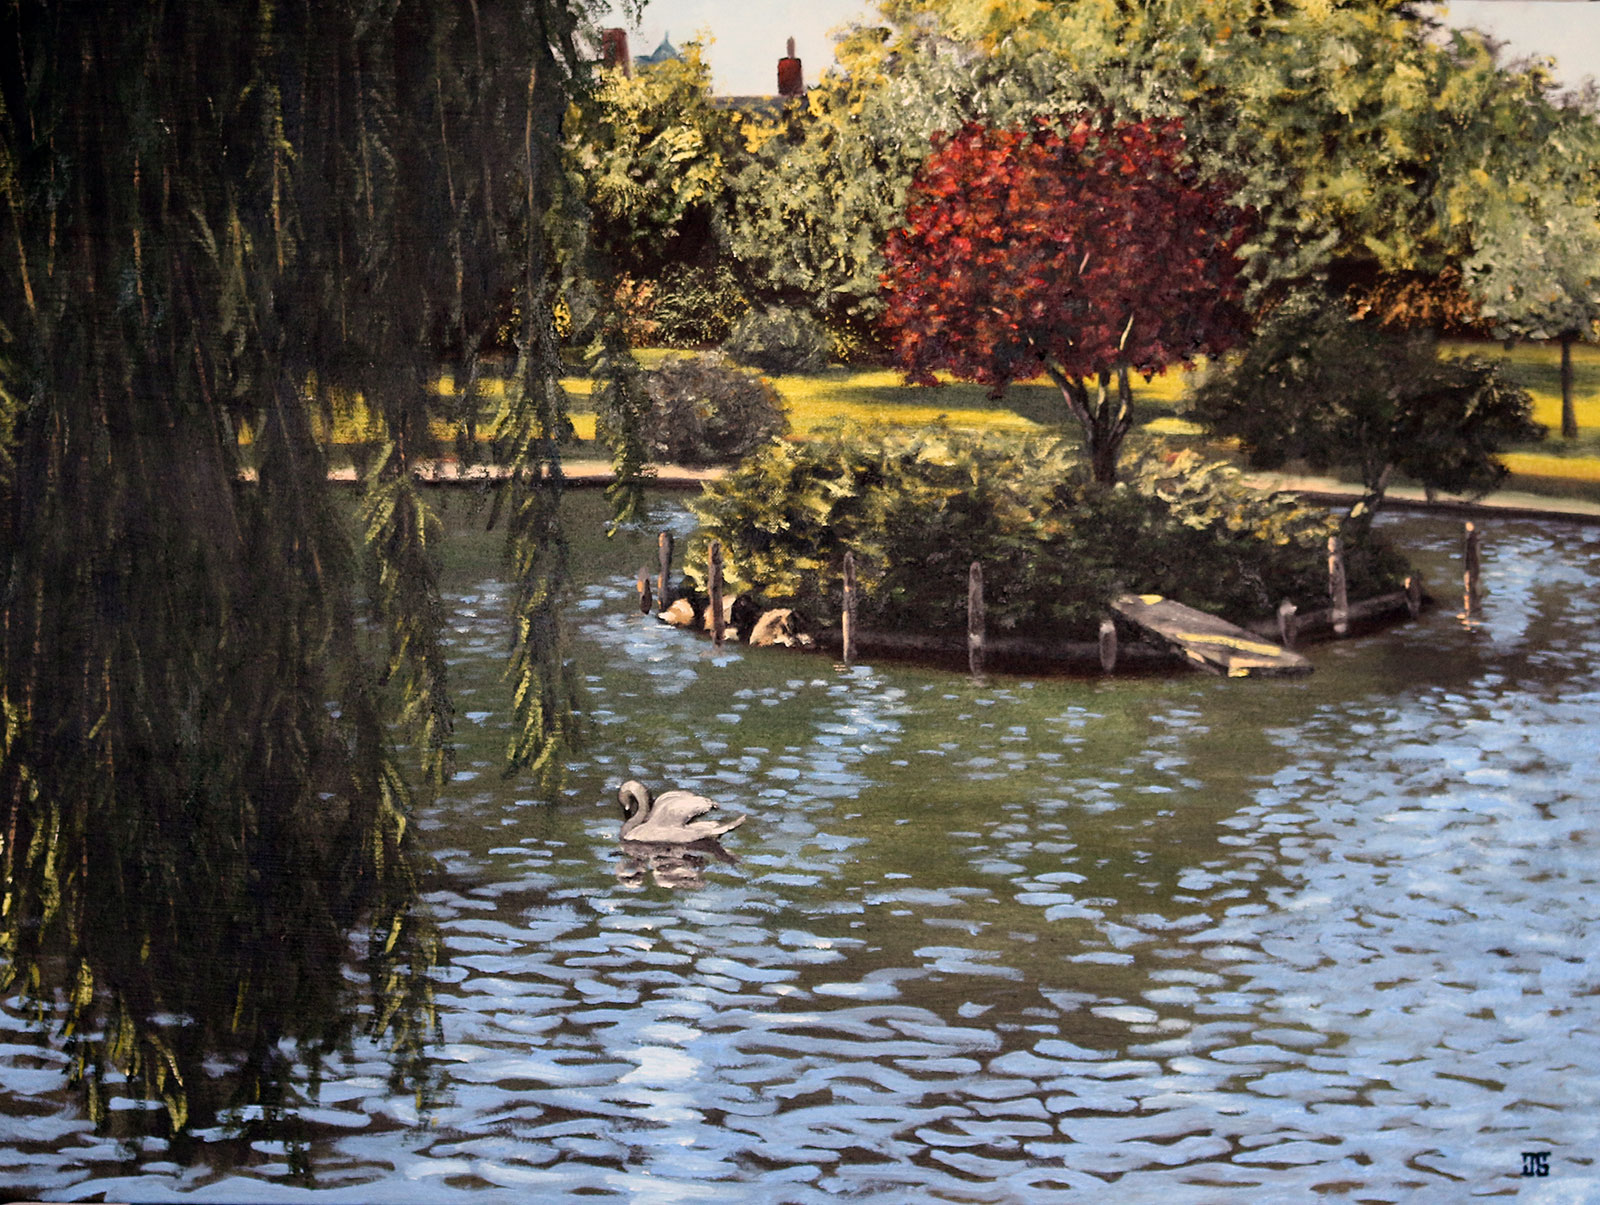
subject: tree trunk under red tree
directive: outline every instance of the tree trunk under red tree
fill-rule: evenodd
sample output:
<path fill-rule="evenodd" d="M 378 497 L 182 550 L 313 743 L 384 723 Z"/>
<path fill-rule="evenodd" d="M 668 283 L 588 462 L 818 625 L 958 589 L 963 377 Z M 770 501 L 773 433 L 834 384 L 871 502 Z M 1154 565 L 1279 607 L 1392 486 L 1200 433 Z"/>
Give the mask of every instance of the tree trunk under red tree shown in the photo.
<path fill-rule="evenodd" d="M 1116 390 L 1112 393 L 1110 372 L 1102 372 L 1097 375 L 1094 398 L 1091 402 L 1089 383 L 1083 377 L 1069 377 L 1054 366 L 1046 365 L 1046 372 L 1061 390 L 1068 410 L 1078 422 L 1083 435 L 1085 455 L 1089 462 L 1092 478 L 1096 483 L 1108 486 L 1116 484 L 1121 447 L 1132 421 L 1131 390 L 1126 367 L 1116 370 Z"/>

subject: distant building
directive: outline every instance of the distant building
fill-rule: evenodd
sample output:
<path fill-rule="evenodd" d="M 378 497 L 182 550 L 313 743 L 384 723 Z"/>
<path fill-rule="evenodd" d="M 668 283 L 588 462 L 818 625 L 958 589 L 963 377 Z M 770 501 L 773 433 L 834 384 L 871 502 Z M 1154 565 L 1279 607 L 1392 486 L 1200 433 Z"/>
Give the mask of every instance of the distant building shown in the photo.
<path fill-rule="evenodd" d="M 713 96 L 711 102 L 721 108 L 735 110 L 750 114 L 761 113 L 771 117 L 782 113 L 786 100 L 805 96 L 805 90 L 801 60 L 795 54 L 795 39 L 791 36 L 787 41 L 787 54 L 777 62 L 778 94 L 761 96 Z"/>
<path fill-rule="evenodd" d="M 781 112 L 786 99 L 804 96 L 806 92 L 801 61 L 795 54 L 795 39 L 790 36 L 787 40 L 786 55 L 777 61 L 777 95 L 753 96 L 713 95 L 710 99 L 712 104 L 720 108 L 775 115 Z M 659 45 L 649 54 L 630 57 L 627 30 L 614 27 L 601 30 L 600 38 L 600 61 L 603 67 L 610 69 L 620 68 L 630 78 L 636 70 L 671 61 L 683 61 L 683 55 L 670 41 L 670 35 L 664 35 Z"/>
<path fill-rule="evenodd" d="M 634 56 L 634 67 L 640 69 L 669 61 L 682 61 L 682 54 L 671 44 L 668 36 L 664 34 L 662 41 L 654 51 L 647 55 Z"/>
<path fill-rule="evenodd" d="M 620 68 L 626 76 L 632 77 L 632 60 L 630 56 L 626 30 L 621 28 L 607 28 L 601 32 L 601 60 L 604 67 L 613 69 Z"/>
<path fill-rule="evenodd" d="M 805 90 L 801 60 L 795 56 L 795 40 L 792 36 L 787 39 L 787 56 L 778 61 L 777 70 L 778 94 L 783 97 L 795 97 L 804 95 Z"/>

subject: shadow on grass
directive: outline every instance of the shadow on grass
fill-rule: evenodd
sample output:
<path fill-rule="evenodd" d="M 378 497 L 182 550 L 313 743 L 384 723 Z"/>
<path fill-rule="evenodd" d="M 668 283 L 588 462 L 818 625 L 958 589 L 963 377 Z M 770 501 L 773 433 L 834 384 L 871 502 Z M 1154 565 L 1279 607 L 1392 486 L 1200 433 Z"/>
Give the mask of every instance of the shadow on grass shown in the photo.
<path fill-rule="evenodd" d="M 861 421 L 925 421 L 930 411 L 959 417 L 960 425 L 986 426 L 984 416 L 993 416 L 995 428 L 1015 429 L 1017 418 L 1042 427 L 1076 429 L 1059 388 L 1047 380 L 1012 383 L 996 398 L 989 386 L 948 380 L 934 386 L 906 385 L 898 371 L 877 369 L 865 371 L 836 368 L 819 373 L 783 375 L 772 379 L 792 411 L 813 420 L 820 410 Z M 1173 415 L 1173 400 L 1181 393 L 1182 381 L 1169 377 L 1134 384 L 1135 426 Z"/>

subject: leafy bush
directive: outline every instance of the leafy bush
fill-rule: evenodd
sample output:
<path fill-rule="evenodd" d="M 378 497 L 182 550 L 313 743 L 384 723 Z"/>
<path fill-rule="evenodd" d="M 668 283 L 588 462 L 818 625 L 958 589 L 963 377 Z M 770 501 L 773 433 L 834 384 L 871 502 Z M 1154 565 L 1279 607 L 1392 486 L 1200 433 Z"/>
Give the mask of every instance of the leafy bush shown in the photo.
<path fill-rule="evenodd" d="M 617 280 L 613 290 L 613 301 L 621 323 L 623 335 L 629 346 L 635 348 L 655 346 L 659 341 L 661 334 L 661 323 L 654 318 L 657 288 L 656 283 L 646 280 L 638 280 L 624 272 Z"/>
<path fill-rule="evenodd" d="M 818 372 L 828 364 L 832 341 L 825 326 L 805 310 L 786 307 L 767 307 L 749 313 L 739 322 L 725 346 L 726 352 L 736 361 L 771 373 Z"/>
<path fill-rule="evenodd" d="M 1272 469 L 1290 460 L 1303 460 L 1315 469 L 1348 468 L 1358 472 L 1369 494 L 1360 509 L 1370 518 L 1396 469 L 1432 489 L 1473 494 L 1490 490 L 1507 475 L 1495 454 L 1508 444 L 1542 438 L 1545 429 L 1531 420 L 1531 398 L 1493 363 L 1475 358 L 1441 359 L 1432 338 L 1387 332 L 1371 322 L 1352 319 L 1342 304 L 1312 291 L 1293 295 L 1276 308 L 1237 361 L 1210 371 L 1189 395 L 1185 410 L 1215 434 L 1238 439 L 1254 465 Z"/>
<path fill-rule="evenodd" d="M 734 326 L 748 311 L 749 305 L 728 266 L 720 265 L 716 268 L 696 267 L 676 267 L 668 270 L 656 284 L 650 317 L 657 325 L 661 340 L 668 346 L 690 348 L 720 343 L 727 339 Z"/>
<path fill-rule="evenodd" d="M 787 420 L 778 394 L 764 378 L 730 364 L 720 352 L 669 358 L 645 376 L 645 388 L 651 402 L 644 423 L 644 438 L 648 456 L 657 461 L 689 465 L 719 464 L 734 461 L 787 430 Z"/>
<path fill-rule="evenodd" d="M 714 537 L 725 544 L 731 587 L 799 608 L 816 622 L 836 619 L 839 572 L 846 549 L 855 553 L 862 624 L 881 628 L 957 631 L 965 624 L 966 579 L 971 560 L 983 562 L 990 628 L 1066 638 L 1090 638 L 1119 591 L 1160 593 L 1237 620 L 1268 615 L 1286 597 L 1304 609 L 1326 605 L 1326 539 L 1338 526 L 1327 513 L 1244 486 L 1237 470 L 1184 451 L 1130 457 L 1125 482 L 1112 488 L 1092 484 L 1058 443 L 998 434 L 975 436 L 936 426 L 916 433 L 839 428 L 800 444 L 770 443 L 692 503 L 703 525 L 689 556 L 702 577 L 706 544 Z M 1379 553 L 1351 558 L 1354 596 L 1392 587 L 1393 559 Z"/>
<path fill-rule="evenodd" d="M 829 359 L 833 362 L 849 365 L 878 365 L 889 362 L 890 350 L 883 340 L 881 331 L 872 323 L 858 317 L 829 314 L 823 320 L 829 343 Z"/>

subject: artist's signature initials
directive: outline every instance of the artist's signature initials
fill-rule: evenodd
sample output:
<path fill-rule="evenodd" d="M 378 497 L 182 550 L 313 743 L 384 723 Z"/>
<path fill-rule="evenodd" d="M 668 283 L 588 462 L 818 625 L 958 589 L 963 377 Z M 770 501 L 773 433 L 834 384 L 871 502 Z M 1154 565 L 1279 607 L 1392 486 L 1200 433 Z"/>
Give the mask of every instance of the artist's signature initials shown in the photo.
<path fill-rule="evenodd" d="M 1549 1165 L 1550 1152 L 1521 1152 L 1522 1166 L 1521 1176 L 1526 1177 L 1547 1177 L 1549 1173 Z"/>

